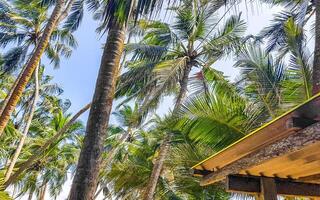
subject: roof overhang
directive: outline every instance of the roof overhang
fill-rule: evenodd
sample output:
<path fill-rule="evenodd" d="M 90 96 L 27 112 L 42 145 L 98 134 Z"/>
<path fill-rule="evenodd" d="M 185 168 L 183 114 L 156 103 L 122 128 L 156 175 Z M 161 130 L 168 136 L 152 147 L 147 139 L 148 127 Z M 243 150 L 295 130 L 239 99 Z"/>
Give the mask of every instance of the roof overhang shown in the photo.
<path fill-rule="evenodd" d="M 287 179 L 313 183 L 320 181 L 320 94 L 313 97 L 304 103 L 299 105 L 254 131 L 243 138 L 224 149 L 192 167 L 195 176 L 202 176 L 200 184 L 203 186 L 226 180 L 229 175 L 242 175 L 258 177 L 272 177 L 280 179 Z"/>

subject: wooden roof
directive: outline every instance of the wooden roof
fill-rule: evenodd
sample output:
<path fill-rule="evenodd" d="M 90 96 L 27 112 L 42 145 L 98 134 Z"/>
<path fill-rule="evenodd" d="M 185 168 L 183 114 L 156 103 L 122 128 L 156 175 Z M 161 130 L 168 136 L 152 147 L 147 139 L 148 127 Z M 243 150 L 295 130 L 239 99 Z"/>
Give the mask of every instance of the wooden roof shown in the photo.
<path fill-rule="evenodd" d="M 306 128 L 319 124 L 320 114 L 320 93 L 312 98 L 311 99 L 287 112 L 256 130 L 246 136 L 223 150 L 211 156 L 203 161 L 192 167 L 194 171 L 194 175 L 203 176 L 201 185 L 208 185 L 225 179 L 228 175 L 233 174 L 286 178 L 303 180 L 309 182 L 317 182 L 320 177 L 320 132 L 318 137 L 314 137 L 314 133 L 310 134 L 310 130 Z M 267 149 L 268 153 L 263 151 Z M 306 137 L 303 133 L 308 134 Z"/>
<path fill-rule="evenodd" d="M 309 177 L 315 175 L 320 174 L 320 143 L 316 143 L 306 147 L 298 151 L 287 154 L 267 161 L 263 163 L 245 170 L 240 170 L 239 174 L 259 176 L 276 177 L 283 178 L 302 179 L 305 177 Z M 312 181 L 319 182 L 318 177 Z"/>

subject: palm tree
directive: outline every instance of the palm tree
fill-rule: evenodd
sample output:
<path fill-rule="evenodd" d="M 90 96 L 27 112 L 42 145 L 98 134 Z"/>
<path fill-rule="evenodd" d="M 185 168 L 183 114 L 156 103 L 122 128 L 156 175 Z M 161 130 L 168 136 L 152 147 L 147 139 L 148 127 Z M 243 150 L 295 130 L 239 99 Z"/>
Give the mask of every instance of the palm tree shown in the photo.
<path fill-rule="evenodd" d="M 308 49 L 307 44 L 308 39 L 305 33 L 305 27 L 306 21 L 303 17 L 302 26 L 297 14 L 293 12 L 283 12 L 276 15 L 271 25 L 265 28 L 258 36 L 259 40 L 266 41 L 267 45 L 266 50 L 262 49 L 258 44 L 249 44 L 241 52 L 235 65 L 241 69 L 241 77 L 239 84 L 244 86 L 245 93 L 253 100 L 264 104 L 264 108 L 268 113 L 266 117 L 274 118 L 284 111 L 296 104 L 301 103 L 311 97 L 312 93 L 312 56 Z"/>
<path fill-rule="evenodd" d="M 156 199 L 198 199 L 200 196 L 210 198 L 215 197 L 219 199 L 227 199 L 228 195 L 218 186 L 212 186 L 205 188 L 200 187 L 197 178 L 191 176 L 189 167 L 212 154 L 216 150 L 208 145 L 190 140 L 187 133 L 181 133 L 179 129 L 182 128 L 175 123 L 181 120 L 176 120 L 170 117 L 159 118 L 155 117 L 147 124 L 151 125 L 145 130 L 138 130 L 139 136 L 137 140 L 133 140 L 130 144 L 127 152 L 128 156 L 119 160 L 115 160 L 109 173 L 107 173 L 106 179 L 109 180 L 108 187 L 111 191 L 113 197 L 127 199 L 140 199 L 144 197 L 144 192 L 153 168 L 153 164 L 156 160 L 159 150 L 158 146 L 161 145 L 161 138 L 168 132 L 176 132 L 172 139 L 172 149 L 168 155 L 170 159 L 166 159 L 166 168 L 161 172 L 161 176 L 159 179 L 155 196 Z M 219 130 L 216 129 L 216 135 L 219 135 Z M 219 126 L 225 126 L 222 122 Z M 235 101 L 233 103 L 239 103 Z"/>
<path fill-rule="evenodd" d="M 1 109 L 0 124 L 0 136 L 4 129 L 10 118 L 10 116 L 18 102 L 35 69 L 39 65 L 42 54 L 48 49 L 50 49 L 49 43 L 51 38 L 59 23 L 63 20 L 73 4 L 74 0 L 64 1 L 66 0 L 55 0 L 55 6 L 52 12 L 50 17 L 47 22 L 43 27 L 36 27 L 35 31 L 43 30 L 37 38 L 38 40 L 34 47 L 30 56 L 23 69 L 20 73 L 9 94 L 4 102 Z M 21 41 L 23 38 L 19 31 L 15 29 L 14 25 L 19 22 L 19 17 L 15 22 L 14 17 L 10 18 L 11 9 L 7 2 L 1 1 L 1 8 L 0 13 L 5 22 L 4 27 L 0 28 L 11 31 L 15 31 L 13 35 L 9 34 L 9 39 L 6 34 L 1 33 L 1 40 L 4 39 L 4 43 L 7 43 L 11 41 Z M 19 8 L 22 8 L 24 6 L 28 7 L 29 2 L 21 1 L 14 1 L 23 6 Z M 43 1 L 43 5 L 48 4 L 52 4 L 52 1 Z M 25 50 L 19 55 L 24 55 Z M 28 21 L 21 20 L 25 23 Z M 40 32 L 35 32 L 38 34 Z"/>
<path fill-rule="evenodd" d="M 104 160 L 102 165 L 103 167 L 104 168 L 112 163 L 112 160 L 126 141 L 131 140 L 134 136 L 134 132 L 141 126 L 143 121 L 143 117 L 139 112 L 137 103 L 133 108 L 127 105 L 122 105 L 124 106 L 112 114 L 116 116 L 117 120 L 120 125 L 120 126 L 123 131 L 119 132 L 122 134 L 118 134 L 116 135 L 121 135 L 119 140 L 118 140 L 116 145 L 110 150 L 108 152 L 107 159 Z M 115 138 L 115 135 L 112 135 L 112 138 Z"/>
<path fill-rule="evenodd" d="M 39 68 L 38 66 L 35 70 L 35 88 L 33 100 L 26 122 L 22 135 L 22 136 L 17 147 L 8 167 L 7 171 L 6 172 L 4 181 L 7 181 L 11 175 L 12 172 L 18 158 L 18 157 L 20 154 L 26 138 L 29 131 L 30 126 L 36 109 L 36 105 L 38 100 L 39 94 L 39 72 L 38 68 Z"/>
<path fill-rule="evenodd" d="M 315 15 L 315 42 L 314 55 L 312 71 L 312 93 L 313 95 L 319 92 L 320 90 L 320 57 L 319 59 L 320 53 L 320 24 L 319 26 L 320 20 L 319 14 L 320 12 L 320 5 L 318 1 L 302 0 L 303 1 L 283 0 L 279 1 L 267 0 L 263 0 L 264 2 L 271 3 L 277 5 L 283 5 L 289 10 L 290 14 L 287 18 L 293 16 L 300 26 L 304 26 L 308 22 L 311 17 Z M 278 30 L 281 34 L 281 26 L 278 26 Z M 283 38 L 281 37 L 275 42 L 282 40 L 281 39 Z M 277 44 L 275 43 L 273 42 L 273 44 Z"/>
<path fill-rule="evenodd" d="M 44 69 L 43 65 L 40 69 L 36 68 L 34 76 L 36 76 L 32 82 L 34 82 L 34 87 L 28 86 L 27 87 L 21 100 L 22 105 L 20 107 L 25 110 L 21 118 L 20 122 L 16 122 L 16 127 L 19 127 L 21 123 L 25 122 L 22 133 L 22 136 L 13 155 L 5 175 L 5 182 L 10 177 L 15 164 L 20 154 L 28 133 L 34 115 L 36 111 L 37 103 L 41 105 L 44 100 L 50 96 L 59 95 L 63 92 L 61 88 L 56 84 L 50 84 L 52 77 L 44 75 Z M 40 106 L 40 109 L 44 109 L 44 106 Z M 40 97 L 41 101 L 37 102 Z M 39 115 L 36 117 L 40 117 Z"/>
<path fill-rule="evenodd" d="M 112 164 L 117 158 L 123 154 L 128 155 L 124 152 L 127 152 L 130 144 L 137 136 L 137 131 L 139 132 L 140 127 L 142 124 L 144 118 L 138 111 L 138 106 L 136 103 L 133 108 L 129 105 L 125 105 L 118 109 L 113 114 L 117 119 L 119 125 L 115 126 L 108 126 L 108 137 L 106 141 L 106 146 L 107 152 L 102 157 L 103 161 L 101 165 L 100 175 L 99 180 L 100 190 L 98 190 L 95 196 L 99 195 L 102 191 L 104 187 L 107 187 L 107 180 L 106 175 Z"/>
<path fill-rule="evenodd" d="M 264 119 L 260 117 L 263 112 L 260 105 L 250 102 L 248 98 L 243 97 L 237 88 L 225 82 L 219 82 L 219 81 L 209 85 L 207 94 L 198 94 L 188 98 L 179 111 L 179 117 L 175 127 L 183 133 L 187 135 L 190 140 L 194 143 L 199 143 L 209 145 L 216 151 L 218 151 L 233 142 L 243 137 L 252 130 L 258 126 Z"/>
<path fill-rule="evenodd" d="M 243 84 L 245 93 L 253 102 L 256 101 L 266 113 L 265 119 L 269 117 L 274 118 L 278 115 L 283 102 L 282 95 L 282 83 L 285 78 L 284 66 L 283 62 L 275 60 L 271 54 L 267 54 L 260 46 L 256 45 L 249 45 L 244 49 L 242 50 L 238 57 L 235 67 L 240 68 L 241 72 L 241 79 L 237 84 Z"/>
<path fill-rule="evenodd" d="M 205 187 L 201 187 L 199 184 L 199 179 L 193 176 L 190 172 L 190 167 L 198 163 L 216 152 L 216 149 L 209 145 L 204 144 L 200 142 L 196 143 L 184 139 L 183 141 L 178 144 L 174 145 L 171 151 L 170 157 L 166 164 L 173 175 L 174 179 L 170 181 L 167 181 L 168 183 L 164 190 L 164 194 L 159 194 L 164 196 L 171 191 L 174 191 L 175 195 L 183 199 L 218 199 L 223 200 L 230 199 L 231 195 L 225 192 L 223 188 L 219 185 L 212 185 Z"/>
<path fill-rule="evenodd" d="M 156 131 L 150 131 L 138 130 L 139 139 L 133 141 L 129 144 L 126 158 L 114 162 L 110 170 L 106 175 L 107 180 L 109 180 L 109 188 L 112 188 L 112 195 L 117 198 L 130 199 L 139 199 L 143 198 L 144 188 L 147 184 L 150 175 L 152 170 L 152 162 L 156 155 L 158 143 L 161 134 Z"/>
<path fill-rule="evenodd" d="M 86 134 L 80 156 L 75 177 L 74 176 L 72 187 L 70 193 L 70 199 L 92 199 L 96 190 L 100 165 L 101 163 L 101 157 L 103 150 L 103 142 L 106 137 L 106 132 L 108 125 L 109 118 L 111 113 L 112 103 L 114 96 L 115 85 L 120 69 L 120 60 L 122 55 L 124 44 L 127 22 L 130 17 L 132 17 L 133 9 L 136 16 L 154 9 L 162 0 L 141 0 L 137 1 L 129 0 L 124 0 L 98 1 L 89 0 L 89 7 L 95 9 L 99 15 L 102 25 L 98 28 L 103 31 L 108 31 L 108 34 L 101 60 L 100 68 L 97 80 L 91 108 L 86 128 Z"/>
<path fill-rule="evenodd" d="M 58 144 L 61 139 L 68 137 L 69 129 L 73 127 L 79 117 L 80 116 L 90 108 L 91 104 L 88 104 L 85 106 L 76 113 L 72 118 L 68 119 L 67 120 L 61 128 L 54 134 L 41 143 L 41 145 L 37 147 L 33 153 L 24 161 L 20 163 L 17 165 L 17 169 L 13 175 L 5 182 L 5 187 L 7 187 L 13 183 L 17 182 L 20 176 L 27 170 L 32 166 L 36 164 L 40 158 L 44 157 L 46 152 L 50 151 L 50 148 L 55 145 Z M 45 124 L 43 123 L 47 120 L 41 118 L 38 118 L 40 124 Z M 60 110 L 54 109 L 56 112 Z M 47 116 L 44 117 L 47 118 Z"/>
<path fill-rule="evenodd" d="M 189 84 L 201 90 L 206 88 L 206 84 L 207 79 L 223 79 L 222 75 L 211 67 L 217 60 L 227 53 L 231 53 L 238 46 L 240 38 L 246 27 L 240 16 L 233 16 L 229 18 L 220 30 L 213 32 L 214 28 L 218 25 L 218 22 L 213 20 L 213 16 L 219 7 L 215 4 L 199 1 L 185 1 L 183 5 L 178 8 L 174 8 L 177 16 L 175 22 L 171 25 L 160 22 L 150 22 L 142 23 L 145 34 L 141 42 L 137 44 L 131 44 L 127 45 L 127 49 L 133 51 L 133 61 L 128 64 L 129 70 L 122 75 L 119 84 L 117 95 L 121 96 L 126 95 L 128 99 L 137 98 L 141 103 L 142 111 L 148 108 L 156 106 L 162 97 L 178 91 L 173 111 L 174 114 L 178 111 L 186 96 Z M 170 145 L 170 133 L 164 140 L 160 147 L 160 152 L 148 185 L 145 190 L 146 192 L 144 199 L 152 199 L 162 167 Z M 198 71 L 195 76 L 189 78 L 192 69 L 197 69 Z"/>
<path fill-rule="evenodd" d="M 83 133 L 83 127 L 80 122 L 76 122 L 68 129 L 67 134 L 55 141 L 40 155 L 38 154 L 37 160 L 25 170 L 25 173 L 20 174 L 19 178 L 15 180 L 14 186 L 19 188 L 18 196 L 23 195 L 29 190 L 29 196 L 33 196 L 34 192 L 44 187 L 47 187 L 51 194 L 51 196 L 56 196 L 61 192 L 63 184 L 67 179 L 67 173 L 72 167 L 74 168 L 77 160 L 77 156 L 80 150 L 81 136 Z M 45 121 L 41 119 L 34 118 L 30 132 L 31 136 L 25 146 L 22 152 L 17 165 L 18 167 L 35 154 L 37 154 L 39 148 L 41 148 L 46 143 L 48 139 L 53 137 L 58 132 L 69 122 L 70 116 L 61 110 L 54 113 L 52 113 L 50 117 L 47 117 Z M 39 196 L 43 196 L 45 191 L 39 190 Z"/>
<path fill-rule="evenodd" d="M 9 45 L 14 45 L 14 47 L 9 49 L 3 56 L 2 70 L 5 72 L 12 72 L 18 68 L 22 68 L 28 57 L 29 51 L 32 47 L 37 45 L 43 32 L 42 28 L 48 19 L 47 16 L 48 8 L 39 5 L 38 1 L 34 1 L 28 2 L 19 0 L 15 0 L 5 8 L 2 8 L 1 13 L 2 16 L 1 21 L 1 33 L 0 46 L 5 48 Z M 45 51 L 48 59 L 58 68 L 60 58 L 58 56 L 63 56 L 67 57 L 71 55 L 72 49 L 77 46 L 74 36 L 66 29 L 59 29 L 54 31 L 49 44 Z"/>

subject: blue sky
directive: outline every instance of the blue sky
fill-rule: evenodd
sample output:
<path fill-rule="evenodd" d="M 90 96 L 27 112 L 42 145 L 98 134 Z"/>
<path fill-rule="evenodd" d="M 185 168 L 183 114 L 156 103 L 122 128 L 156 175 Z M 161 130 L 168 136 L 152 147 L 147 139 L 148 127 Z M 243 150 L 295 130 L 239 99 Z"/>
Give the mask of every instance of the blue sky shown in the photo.
<path fill-rule="evenodd" d="M 105 36 L 99 36 L 95 31 L 97 24 L 91 17 L 88 13 L 86 13 L 83 20 L 82 24 L 79 29 L 79 30 L 75 32 L 75 36 L 78 42 L 78 47 L 73 52 L 72 56 L 68 59 L 63 59 L 59 68 L 54 70 L 51 66 L 46 68 L 46 72 L 54 77 L 53 81 L 59 84 L 64 90 L 63 97 L 70 99 L 72 103 L 71 110 L 72 112 L 76 112 L 82 107 L 86 104 L 90 102 L 93 94 L 96 79 L 99 67 L 100 59 L 102 52 L 102 46 L 105 40 Z M 86 120 L 87 116 L 84 115 L 80 118 L 84 121 Z"/>

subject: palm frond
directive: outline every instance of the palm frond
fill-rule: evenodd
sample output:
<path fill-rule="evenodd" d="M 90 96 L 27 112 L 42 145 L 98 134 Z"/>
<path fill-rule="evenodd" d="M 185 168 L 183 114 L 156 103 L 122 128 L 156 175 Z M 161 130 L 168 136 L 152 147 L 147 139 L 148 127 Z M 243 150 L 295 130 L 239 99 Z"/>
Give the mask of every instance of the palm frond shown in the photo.
<path fill-rule="evenodd" d="M 3 65 L 1 66 L 2 70 L 6 73 L 11 73 L 13 72 L 23 64 L 27 55 L 28 49 L 22 46 L 21 46 L 10 49 L 8 52 L 7 52 L 4 54 L 3 59 Z"/>
<path fill-rule="evenodd" d="M 23 33 L 7 32 L 0 32 L 0 47 L 5 47 L 9 44 L 15 43 L 19 45 L 20 45 L 22 41 L 23 41 L 26 36 L 27 35 Z"/>
<path fill-rule="evenodd" d="M 207 56 L 217 58 L 221 57 L 221 55 L 230 53 L 232 51 L 236 51 L 241 45 L 240 40 L 247 27 L 245 22 L 241 19 L 241 14 L 239 15 L 235 15 L 230 17 L 223 26 L 222 29 L 217 32 L 208 42 L 209 43 L 204 46 L 204 51 L 207 52 Z"/>
<path fill-rule="evenodd" d="M 70 13 L 67 18 L 63 27 L 66 29 L 71 31 L 72 32 L 76 31 L 80 25 L 83 18 L 84 12 L 84 0 L 78 0 L 73 3 Z"/>
<path fill-rule="evenodd" d="M 210 93 L 206 95 L 201 94 L 192 97 L 188 99 L 181 109 L 180 114 L 182 117 L 178 125 L 193 141 L 205 143 L 212 145 L 218 149 L 222 148 L 234 141 L 246 135 L 254 126 L 255 118 L 251 116 L 257 116 L 258 111 L 252 110 L 249 106 L 248 102 L 235 92 L 231 90 L 227 93 L 220 91 L 226 91 L 226 83 L 219 83 L 213 85 L 210 90 Z"/>
<path fill-rule="evenodd" d="M 275 61 L 271 54 L 267 54 L 260 46 L 254 45 L 249 45 L 244 49 L 242 50 L 235 65 L 235 66 L 240 68 L 241 72 L 242 79 L 245 83 L 245 93 L 254 101 L 258 101 L 263 105 L 267 112 L 272 118 L 276 116 L 280 109 L 282 104 L 281 91 L 281 84 L 284 79 L 285 75 L 284 68 L 285 70 L 284 63 L 280 60 Z"/>
<path fill-rule="evenodd" d="M 263 29 L 261 33 L 259 35 L 260 38 L 266 38 L 267 40 L 267 51 L 269 52 L 278 48 L 286 44 L 285 39 L 285 35 L 284 25 L 285 23 L 288 19 L 293 17 L 293 14 L 289 12 L 284 11 L 278 14 L 277 14 L 273 20 L 271 25 Z"/>
<path fill-rule="evenodd" d="M 4 13 L 6 13 L 10 11 L 11 10 L 11 6 L 7 3 L 9 2 L 5 0 L 0 0 L 0 15 Z"/>
<path fill-rule="evenodd" d="M 161 62 L 158 63 L 155 68 L 154 71 L 155 72 L 160 85 L 176 85 L 179 81 L 183 75 L 183 73 L 186 67 L 187 67 L 187 63 L 189 58 L 186 56 L 175 59 L 169 60 L 165 60 Z"/>

